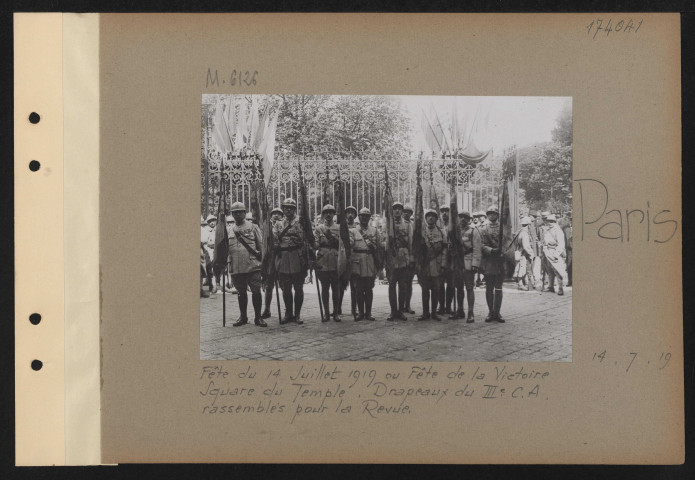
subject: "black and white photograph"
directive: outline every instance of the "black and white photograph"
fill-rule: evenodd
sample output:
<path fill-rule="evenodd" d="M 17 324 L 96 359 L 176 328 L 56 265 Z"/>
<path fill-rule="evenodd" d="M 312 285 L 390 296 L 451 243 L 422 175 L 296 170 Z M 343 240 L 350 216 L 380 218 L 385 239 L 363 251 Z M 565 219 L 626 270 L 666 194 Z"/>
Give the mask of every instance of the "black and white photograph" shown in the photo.
<path fill-rule="evenodd" d="M 201 136 L 200 293 L 200 360 L 240 360 L 572 362 L 572 97 L 397 96 L 385 95 L 255 95 L 203 94 L 202 99 Z"/>

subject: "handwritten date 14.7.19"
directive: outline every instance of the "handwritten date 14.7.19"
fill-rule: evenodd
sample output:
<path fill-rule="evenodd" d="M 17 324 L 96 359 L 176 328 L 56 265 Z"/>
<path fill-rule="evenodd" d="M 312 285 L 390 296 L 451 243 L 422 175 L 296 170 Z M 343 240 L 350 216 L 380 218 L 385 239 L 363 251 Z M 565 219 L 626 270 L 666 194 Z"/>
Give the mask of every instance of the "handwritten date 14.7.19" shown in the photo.
<path fill-rule="evenodd" d="M 587 34 L 595 39 L 600 32 L 606 36 L 608 36 L 612 33 L 617 34 L 622 34 L 637 33 L 643 23 L 643 19 L 641 19 L 636 23 L 631 19 L 621 19 L 616 22 L 610 17 L 607 21 L 598 18 L 593 20 L 586 26 Z"/>
<path fill-rule="evenodd" d="M 592 362 L 596 362 L 602 364 L 625 367 L 625 372 L 629 372 L 631 368 L 638 364 L 644 364 L 644 366 L 653 366 L 662 371 L 668 364 L 672 356 L 670 352 L 661 352 L 657 355 L 646 358 L 646 356 L 641 356 L 636 352 L 630 352 L 627 356 L 623 355 L 619 356 L 610 355 L 606 350 L 593 353 Z"/>

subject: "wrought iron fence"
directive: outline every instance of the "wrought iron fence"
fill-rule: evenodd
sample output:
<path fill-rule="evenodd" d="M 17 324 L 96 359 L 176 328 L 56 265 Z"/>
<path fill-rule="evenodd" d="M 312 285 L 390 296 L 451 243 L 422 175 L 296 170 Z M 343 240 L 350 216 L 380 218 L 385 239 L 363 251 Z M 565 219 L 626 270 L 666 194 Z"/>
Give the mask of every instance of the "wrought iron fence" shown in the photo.
<path fill-rule="evenodd" d="M 483 164 L 474 166 L 452 157 L 438 158 L 422 157 L 387 158 L 366 153 L 342 152 L 315 152 L 299 154 L 290 153 L 279 150 L 271 171 L 268 186 L 269 205 L 278 207 L 285 198 L 298 198 L 298 179 L 297 163 L 301 161 L 306 184 L 309 208 L 312 218 L 321 211 L 326 183 L 332 196 L 329 201 L 336 203 L 333 185 L 339 178 L 346 183 L 344 204 L 353 206 L 359 209 L 365 207 L 377 214 L 382 214 L 382 198 L 386 172 L 388 173 L 393 198 L 404 203 L 413 203 L 415 196 L 417 162 L 421 159 L 423 167 L 422 179 L 425 207 L 435 205 L 435 195 L 440 206 L 449 202 L 450 181 L 453 175 L 459 201 L 459 208 L 467 210 L 485 210 L 488 206 L 497 204 L 503 171 Z M 201 213 L 204 217 L 211 213 L 216 213 L 220 180 L 228 182 L 229 197 L 225 199 L 227 207 L 238 200 L 249 206 L 250 183 L 262 178 L 260 157 L 252 152 L 222 155 L 216 151 L 206 149 L 204 144 L 201 167 Z"/>

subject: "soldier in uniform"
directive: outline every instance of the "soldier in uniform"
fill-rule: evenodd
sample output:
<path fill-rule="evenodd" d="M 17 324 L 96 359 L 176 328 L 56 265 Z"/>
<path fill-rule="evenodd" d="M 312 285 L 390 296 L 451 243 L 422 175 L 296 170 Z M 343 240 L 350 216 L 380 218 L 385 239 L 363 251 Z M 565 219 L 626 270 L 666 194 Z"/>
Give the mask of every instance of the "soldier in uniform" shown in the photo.
<path fill-rule="evenodd" d="M 229 262 L 232 281 L 237 291 L 240 313 L 240 317 L 232 326 L 238 327 L 248 323 L 247 311 L 248 301 L 247 289 L 252 291 L 252 303 L 254 311 L 254 324 L 261 327 L 268 327 L 261 317 L 262 300 L 261 285 L 262 235 L 258 226 L 246 220 L 246 206 L 240 202 L 234 202 L 230 208 L 235 222 L 229 233 Z"/>
<path fill-rule="evenodd" d="M 441 277 L 445 270 L 446 264 L 446 233 L 437 225 L 438 213 L 434 210 L 429 210 L 425 213 L 426 227 L 423 231 L 423 238 L 425 246 L 425 258 L 421 269 L 418 273 L 418 280 L 422 290 L 423 315 L 417 320 L 427 320 L 431 318 L 435 320 L 441 320 L 437 313 L 437 306 L 441 284 Z M 431 317 L 430 314 L 430 299 L 431 301 Z"/>
<path fill-rule="evenodd" d="M 359 223 L 354 221 L 357 217 L 357 209 L 353 206 L 348 206 L 345 210 L 345 217 L 352 237 L 352 231 L 356 228 Z M 350 272 L 350 282 L 351 304 L 351 314 L 355 320 L 357 317 L 356 294 L 356 280 L 353 274 Z M 340 292 L 341 296 L 340 301 L 341 309 L 338 313 L 342 314 L 342 306 L 345 290 L 341 288 Z"/>
<path fill-rule="evenodd" d="M 217 218 L 213 215 L 209 215 L 206 219 L 206 225 L 201 234 L 201 241 L 204 246 L 208 261 L 206 267 L 209 290 L 213 294 L 217 292 L 217 286 L 219 279 L 220 272 L 218 267 L 213 264 L 215 243 L 215 229 L 217 222 Z"/>
<path fill-rule="evenodd" d="M 514 273 L 519 289 L 528 291 L 532 289 L 534 284 L 533 267 L 533 263 L 535 256 L 535 246 L 530 234 L 530 226 L 532 222 L 530 217 L 526 216 L 521 219 L 521 229 L 516 237 L 515 254 L 516 264 Z M 526 284 L 524 287 L 524 280 Z"/>
<path fill-rule="evenodd" d="M 404 286 L 405 290 L 404 297 L 404 303 L 402 313 L 407 313 L 411 314 L 416 313 L 411 309 L 412 289 L 413 281 L 415 274 L 415 260 L 412 254 L 412 236 L 414 229 L 414 225 L 411 220 L 412 215 L 414 213 L 412 208 L 409 204 L 405 204 L 403 211 L 403 219 L 409 226 L 409 246 L 411 254 L 407 272 L 407 276 L 404 280 Z"/>
<path fill-rule="evenodd" d="M 485 275 L 486 293 L 486 297 L 489 313 L 485 321 L 488 322 L 496 321 L 504 324 L 504 320 L 500 314 L 502 302 L 502 286 L 505 274 L 505 262 L 500 243 L 500 238 L 499 209 L 495 206 L 490 206 L 487 211 L 487 215 L 488 223 L 481 228 L 481 233 L 483 260 L 481 264 L 481 268 Z"/>
<path fill-rule="evenodd" d="M 557 295 L 564 295 L 563 286 L 564 279 L 566 278 L 565 255 L 565 242 L 564 233 L 556 223 L 556 218 L 554 214 L 549 214 L 546 219 L 548 225 L 543 230 L 542 244 L 544 258 L 545 258 L 549 282 L 548 292 L 555 292 L 554 284 L 557 276 L 558 289 Z"/>
<path fill-rule="evenodd" d="M 277 274 L 274 270 L 268 277 L 265 282 L 264 301 L 265 308 L 261 316 L 264 319 L 272 317 L 270 308 L 272 303 L 273 295 L 273 291 Z M 275 207 L 271 212 L 271 219 L 270 217 L 271 228 L 274 228 L 275 224 L 283 218 L 283 212 L 279 207 Z"/>
<path fill-rule="evenodd" d="M 204 290 L 203 285 L 204 279 L 207 279 L 208 264 L 210 261 L 208 257 L 205 249 L 205 245 L 207 241 L 206 223 L 201 215 L 201 237 L 200 258 L 200 262 L 201 266 L 200 271 L 200 298 L 209 298 L 209 293 Z"/>
<path fill-rule="evenodd" d="M 368 320 L 373 321 L 376 319 L 371 315 L 372 308 L 374 283 L 376 274 L 376 251 L 382 243 L 381 236 L 375 227 L 368 225 L 371 217 L 371 211 L 366 208 L 361 208 L 359 216 L 359 222 L 352 231 L 354 242 L 351 257 L 351 275 L 355 285 L 354 289 L 358 313 L 354 321 Z"/>
<path fill-rule="evenodd" d="M 333 319 L 336 323 L 341 321 L 340 313 L 341 292 L 342 288 L 339 275 L 338 260 L 338 255 L 340 247 L 340 227 L 334 220 L 336 211 L 333 205 L 327 204 L 322 208 L 322 222 L 314 228 L 317 252 L 316 257 L 316 275 L 321 284 L 321 300 L 323 304 L 324 314 L 322 322 L 330 321 L 329 296 L 332 289 L 333 307 Z"/>
<path fill-rule="evenodd" d="M 467 294 L 468 312 L 467 323 L 474 323 L 474 306 L 475 302 L 474 287 L 475 275 L 480 266 L 482 258 L 482 243 L 479 229 L 470 224 L 471 219 L 471 215 L 468 211 L 464 211 L 459 214 L 460 222 L 460 227 L 459 232 L 461 237 L 459 243 L 463 250 L 459 252 L 454 252 L 453 261 L 454 270 L 453 275 L 453 280 L 456 290 L 458 307 L 456 312 L 448 318 L 453 319 L 464 319 L 464 311 L 463 304 L 466 292 Z"/>
<path fill-rule="evenodd" d="M 566 226 L 562 228 L 565 235 L 566 253 L 567 277 L 567 286 L 572 286 L 572 213 L 568 212 L 566 215 Z"/>
<path fill-rule="evenodd" d="M 453 272 L 450 267 L 452 259 L 451 253 L 449 250 L 449 239 L 445 234 L 444 245 L 446 260 L 445 269 L 441 276 L 441 283 L 439 291 L 438 313 L 441 315 L 446 314 L 452 314 L 452 303 L 455 292 L 453 282 Z M 450 207 L 445 205 L 440 207 L 440 212 L 441 220 L 439 224 L 440 227 L 446 234 L 450 220 L 449 217 Z"/>
<path fill-rule="evenodd" d="M 390 315 L 386 320 L 391 321 L 398 319 L 403 320 L 408 320 L 402 313 L 405 306 L 405 283 L 408 277 L 408 268 L 411 263 L 410 230 L 410 224 L 404 222 L 402 217 L 403 211 L 403 204 L 397 201 L 393 203 L 393 211 L 395 251 L 395 256 L 387 267 L 387 274 L 389 289 L 389 300 L 391 311 Z"/>
<path fill-rule="evenodd" d="M 304 232 L 297 216 L 297 205 L 295 199 L 287 198 L 282 204 L 284 218 L 276 222 L 273 228 L 273 240 L 275 248 L 275 268 L 283 295 L 285 310 L 284 318 L 280 320 L 280 324 L 294 322 L 298 324 L 303 324 L 301 317 L 301 310 L 304 298 L 303 286 L 308 267 L 308 259 L 306 255 L 306 240 Z"/>
<path fill-rule="evenodd" d="M 484 211 L 481 210 L 476 213 L 478 220 L 477 228 L 481 231 L 481 230 L 487 223 L 487 218 Z M 484 279 L 480 268 L 477 274 L 476 282 L 476 286 L 480 287 L 484 284 Z"/>

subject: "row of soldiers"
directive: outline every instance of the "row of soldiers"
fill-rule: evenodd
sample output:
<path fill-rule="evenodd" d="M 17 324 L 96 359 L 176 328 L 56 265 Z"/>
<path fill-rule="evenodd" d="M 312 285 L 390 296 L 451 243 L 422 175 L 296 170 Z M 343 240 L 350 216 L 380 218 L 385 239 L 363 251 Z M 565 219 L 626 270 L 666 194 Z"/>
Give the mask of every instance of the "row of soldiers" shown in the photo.
<path fill-rule="evenodd" d="M 336 209 L 330 204 L 323 206 L 321 219 L 314 227 L 314 243 L 308 246 L 304 230 L 297 216 L 297 203 L 289 198 L 271 212 L 274 273 L 272 278 L 261 279 L 263 240 L 260 228 L 247 218 L 245 204 L 236 201 L 231 208 L 233 222 L 228 225 L 229 249 L 229 268 L 234 286 L 238 292 L 238 301 L 241 315 L 234 326 L 247 325 L 248 289 L 251 293 L 255 325 L 266 327 L 264 319 L 269 318 L 273 287 L 277 285 L 282 292 L 285 311 L 279 324 L 293 323 L 302 324 L 303 287 L 308 268 L 314 269 L 321 286 L 322 322 L 341 321 L 341 305 L 346 285 L 341 282 L 341 248 L 350 250 L 349 283 L 352 293 L 352 311 L 355 321 L 375 321 L 372 311 L 374 281 L 378 272 L 385 267 L 389 288 L 390 314 L 387 321 L 407 320 L 406 313 L 416 313 L 411 309 L 412 284 L 416 272 L 422 289 L 423 314 L 417 320 L 441 320 L 441 314 L 450 313 L 450 319 L 465 319 L 469 323 L 474 322 L 475 286 L 476 272 L 485 274 L 486 298 L 489 313 L 485 322 L 505 322 L 500 313 L 503 298 L 502 285 L 505 275 L 505 252 L 500 243 L 499 213 L 497 207 L 490 207 L 482 217 L 463 210 L 458 216 L 458 251 L 454 251 L 448 232 L 449 209 L 427 210 L 422 234 L 424 251 L 415 251 L 413 244 L 412 208 L 399 202 L 393 203 L 393 255 L 385 256 L 387 239 L 382 226 L 373 224 L 371 211 L 366 208 L 347 207 L 344 212 L 348 227 L 348 245 L 341 239 L 340 226 L 335 222 Z M 311 266 L 308 248 L 314 251 L 316 260 Z M 265 282 L 265 310 L 261 292 Z M 451 309 L 454 298 L 458 308 Z M 467 299 L 468 313 L 463 309 Z"/>

